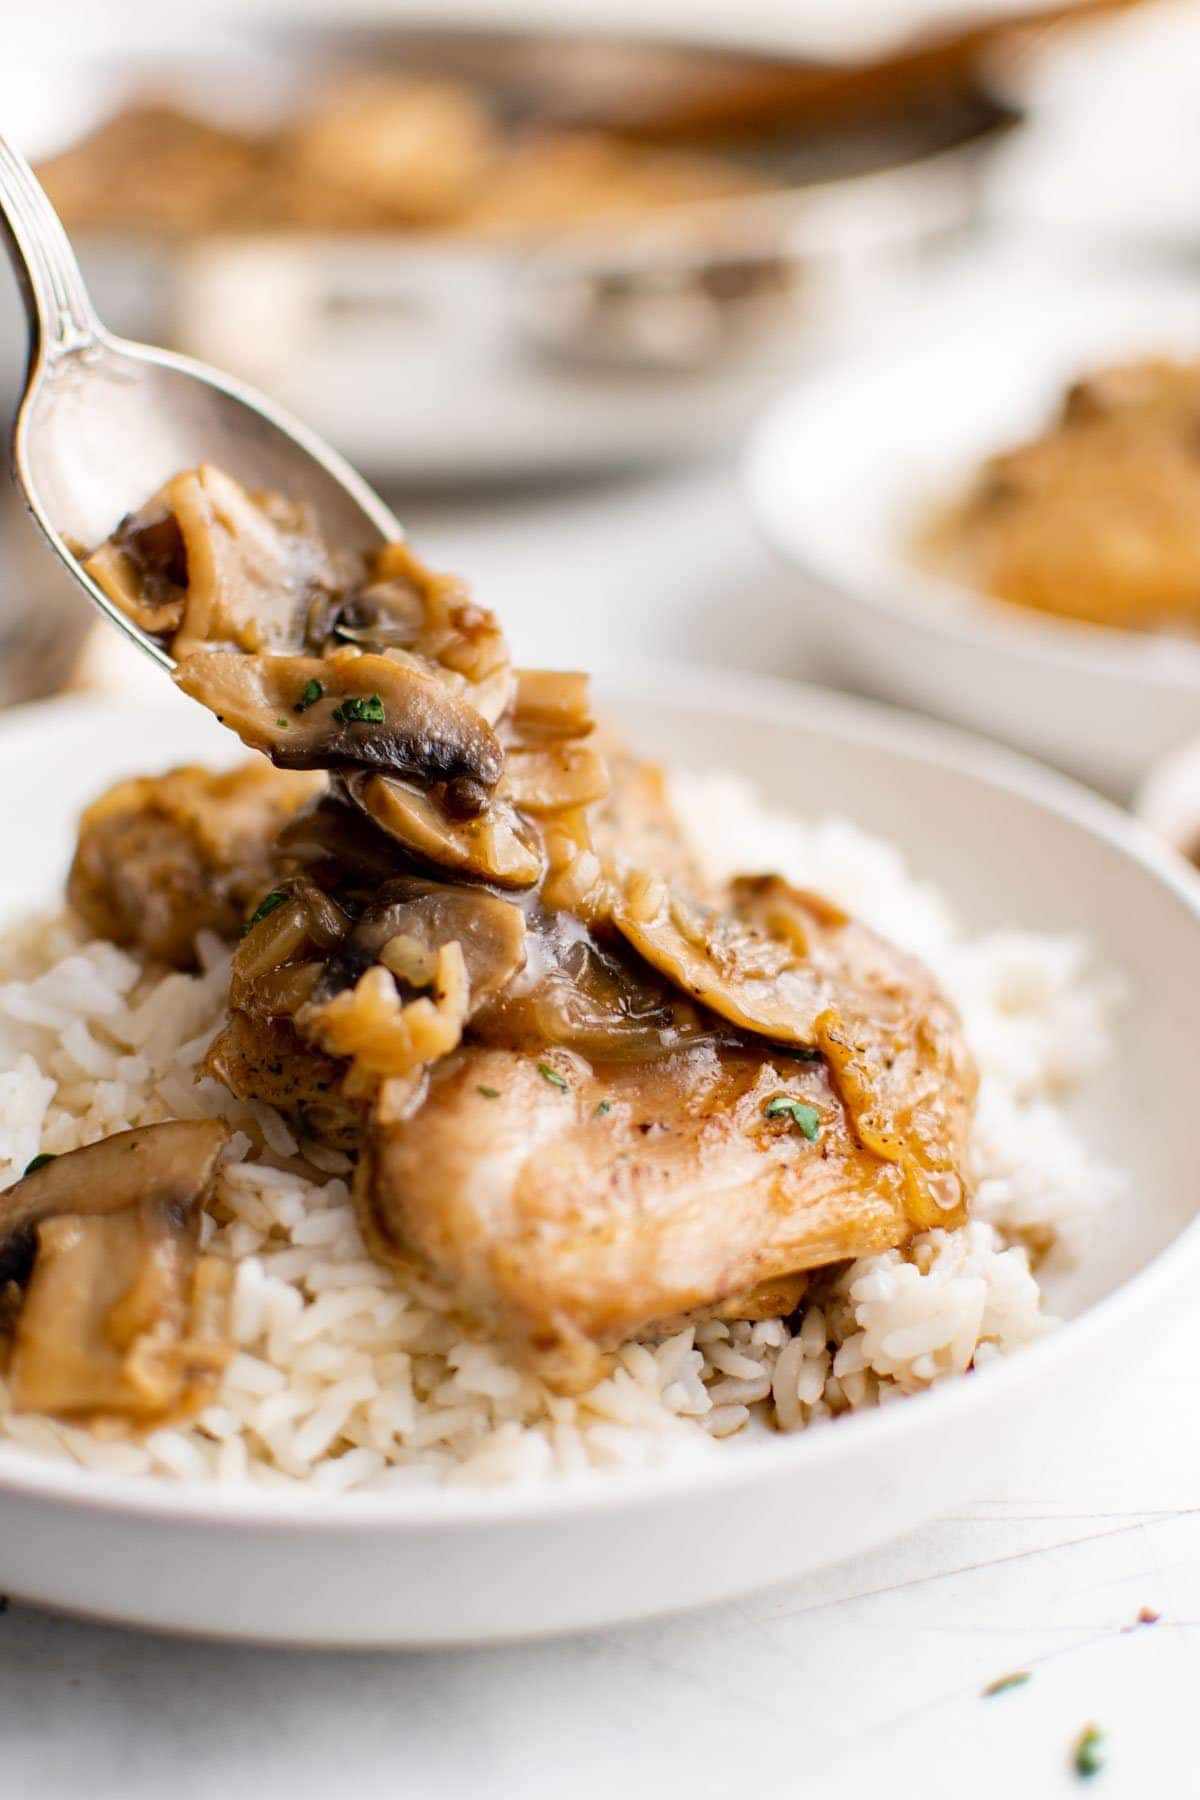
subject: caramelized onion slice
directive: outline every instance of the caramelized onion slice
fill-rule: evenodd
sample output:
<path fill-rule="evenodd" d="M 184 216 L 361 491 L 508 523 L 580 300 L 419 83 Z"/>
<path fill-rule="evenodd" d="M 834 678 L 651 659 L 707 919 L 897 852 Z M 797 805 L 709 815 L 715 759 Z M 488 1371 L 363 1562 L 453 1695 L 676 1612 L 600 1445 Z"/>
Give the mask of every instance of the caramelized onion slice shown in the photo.
<path fill-rule="evenodd" d="M 589 744 L 550 743 L 543 745 L 510 747 L 507 751 L 501 794 L 522 810 L 538 814 L 588 806 L 604 798 L 608 791 L 608 774 L 603 755 Z"/>
<path fill-rule="evenodd" d="M 513 709 L 513 722 L 516 733 L 523 738 L 567 739 L 585 736 L 594 729 L 596 722 L 591 706 L 589 677 L 584 673 L 538 669 L 516 670 L 516 691 Z"/>
<path fill-rule="evenodd" d="M 200 654 L 182 659 L 174 673 L 180 688 L 209 708 L 251 748 L 266 752 L 279 767 L 300 769 L 352 767 L 384 769 L 425 782 L 466 780 L 490 791 L 502 773 L 503 754 L 494 733 L 475 709 L 414 663 L 343 651 L 326 658 Z"/>
<path fill-rule="evenodd" d="M 435 797 L 393 778 L 375 775 L 350 775 L 346 786 L 353 799 L 386 833 L 416 857 L 459 874 L 469 875 L 508 889 L 531 888 L 542 872 L 543 858 L 535 829 L 521 819 L 511 806 L 495 800 L 482 815 L 464 820 L 451 818 Z"/>
<path fill-rule="evenodd" d="M 464 955 L 458 943 L 446 943 L 437 952 L 428 995 L 406 1002 L 387 968 L 376 965 L 361 977 L 353 989 L 303 1009 L 297 1019 L 298 1027 L 328 1054 L 352 1060 L 354 1067 L 347 1091 L 363 1091 L 384 1079 L 409 1076 L 458 1047 L 468 1014 L 470 994 Z"/>
<path fill-rule="evenodd" d="M 429 569 L 405 542 L 387 543 L 370 559 L 369 578 L 341 597 L 330 611 L 325 629 L 338 641 L 357 643 L 367 648 L 390 647 L 411 651 L 477 684 L 508 667 L 508 649 L 495 615 L 474 601 L 461 577 Z M 309 639 L 321 634 L 321 622 L 314 618 Z"/>

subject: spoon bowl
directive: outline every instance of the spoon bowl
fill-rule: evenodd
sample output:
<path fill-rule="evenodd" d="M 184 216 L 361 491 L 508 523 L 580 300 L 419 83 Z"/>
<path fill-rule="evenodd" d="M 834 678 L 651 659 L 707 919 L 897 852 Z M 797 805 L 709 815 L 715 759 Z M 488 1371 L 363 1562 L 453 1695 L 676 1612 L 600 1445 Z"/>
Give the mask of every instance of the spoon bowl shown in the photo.
<path fill-rule="evenodd" d="M 258 391 L 200 362 L 111 335 L 97 318 L 61 222 L 25 160 L 0 136 L 0 216 L 24 299 L 30 332 L 30 355 L 25 391 L 16 418 L 12 443 L 13 476 L 33 518 L 70 574 L 111 621 L 165 668 L 172 665 L 168 653 L 122 613 L 84 571 L 79 557 L 110 534 L 117 523 L 181 469 L 214 462 L 252 490 L 273 489 L 312 506 L 328 542 L 358 550 L 404 534 L 389 508 L 337 452 Z"/>

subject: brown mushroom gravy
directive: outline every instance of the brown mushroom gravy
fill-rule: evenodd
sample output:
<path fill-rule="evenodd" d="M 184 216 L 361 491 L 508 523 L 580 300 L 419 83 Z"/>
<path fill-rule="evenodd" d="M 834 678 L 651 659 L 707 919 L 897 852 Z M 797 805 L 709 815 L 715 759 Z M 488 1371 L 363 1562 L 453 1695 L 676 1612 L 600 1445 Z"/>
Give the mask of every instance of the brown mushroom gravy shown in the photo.
<path fill-rule="evenodd" d="M 403 544 L 355 560 L 329 551 L 303 510 L 205 469 L 177 476 L 88 560 L 96 579 L 178 657 L 176 681 L 270 758 L 221 775 L 191 769 L 113 789 L 84 814 L 71 882 L 71 899 L 93 929 L 185 967 L 198 927 L 235 941 L 227 1017 L 204 1067 L 238 1097 L 269 1102 L 309 1136 L 357 1154 L 356 1201 L 369 1249 L 385 1262 L 416 1267 L 560 1391 L 588 1386 L 623 1340 L 687 1316 L 762 1317 L 794 1307 L 808 1270 L 901 1244 L 930 1225 L 958 1226 L 969 1204 L 965 1155 L 977 1078 L 953 1009 L 921 965 L 823 899 L 767 874 L 708 885 L 674 817 L 662 773 L 599 737 L 582 675 L 512 670 L 500 628 L 455 579 L 430 573 Z M 116 1274 L 75 1317 L 84 1340 L 105 1338 L 104 1407 L 140 1419 L 110 1320 L 129 1311 Z M 63 1255 L 52 1207 L 15 1322 L 18 1367 Z M 110 1234 L 112 1267 L 152 1255 L 157 1187 L 149 1179 L 136 1212 Z M 174 1345 L 193 1343 L 174 1280 L 172 1307 L 149 1304 L 152 1336 L 169 1312 Z M 65 1400 L 37 1402 L 79 1412 L 90 1404 L 68 1381 Z M 6 1197 L 19 1210 L 41 1171 Z"/>

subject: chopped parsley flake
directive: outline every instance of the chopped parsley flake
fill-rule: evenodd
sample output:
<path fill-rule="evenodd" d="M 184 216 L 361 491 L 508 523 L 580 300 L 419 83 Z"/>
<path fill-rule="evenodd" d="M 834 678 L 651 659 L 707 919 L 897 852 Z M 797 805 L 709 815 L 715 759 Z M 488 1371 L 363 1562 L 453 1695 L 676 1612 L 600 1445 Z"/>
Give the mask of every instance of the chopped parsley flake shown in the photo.
<path fill-rule="evenodd" d="M 285 729 L 289 727 L 290 721 L 285 717 L 281 715 L 276 718 L 276 725 L 278 728 Z"/>
<path fill-rule="evenodd" d="M 27 1164 L 22 1175 L 27 1176 L 56 1159 L 54 1153 L 39 1153 Z"/>
<path fill-rule="evenodd" d="M 322 683 L 315 679 L 310 679 L 301 694 L 293 709 L 297 714 L 302 713 L 318 702 L 324 696 L 324 689 Z"/>
<path fill-rule="evenodd" d="M 769 1120 L 789 1115 L 794 1123 L 808 1141 L 815 1141 L 820 1134 L 821 1116 L 817 1108 L 783 1094 L 778 1094 L 769 1099 L 764 1106 L 764 1116 Z"/>
<path fill-rule="evenodd" d="M 811 1046 L 776 1046 L 777 1053 L 792 1059 L 804 1062 L 819 1062 L 823 1060 L 823 1052 L 818 1048 Z"/>
<path fill-rule="evenodd" d="M 1024 1685 L 1032 1679 L 1029 1671 L 1021 1670 L 1005 1675 L 994 1680 L 983 1689 L 983 1697 L 991 1697 L 999 1695 Z"/>
<path fill-rule="evenodd" d="M 1104 1733 L 1092 1723 L 1082 1730 L 1075 1742 L 1072 1761 L 1075 1772 L 1083 1779 L 1089 1779 L 1102 1771 L 1105 1762 Z"/>
<path fill-rule="evenodd" d="M 378 693 L 368 697 L 356 696 L 349 697 L 333 709 L 333 718 L 340 724 L 355 722 L 379 724 L 385 722 L 385 711 L 383 703 Z"/>
<path fill-rule="evenodd" d="M 569 1085 L 566 1079 L 556 1070 L 545 1064 L 538 1064 L 538 1071 L 547 1082 L 564 1092 L 569 1090 Z"/>
<path fill-rule="evenodd" d="M 595 1109 L 593 1116 L 597 1118 L 604 1117 L 611 1109 L 611 1103 L 606 1099 L 600 1102 Z"/>
<path fill-rule="evenodd" d="M 477 1092 L 482 1096 L 488 1099 L 494 1099 L 500 1097 L 500 1091 L 492 1087 L 485 1085 L 478 1085 Z"/>
<path fill-rule="evenodd" d="M 273 912 L 285 902 L 287 896 L 282 890 L 276 890 L 265 896 L 247 922 L 242 935 L 247 934 L 259 923 Z"/>

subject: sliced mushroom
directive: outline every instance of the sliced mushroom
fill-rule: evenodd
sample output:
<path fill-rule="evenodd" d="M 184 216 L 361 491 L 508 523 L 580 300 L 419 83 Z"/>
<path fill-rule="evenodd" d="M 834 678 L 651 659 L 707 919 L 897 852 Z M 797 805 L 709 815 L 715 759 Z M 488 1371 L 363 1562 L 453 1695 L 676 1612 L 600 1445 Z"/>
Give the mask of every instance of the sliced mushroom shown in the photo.
<path fill-rule="evenodd" d="M 14 1406 L 72 1418 L 108 1414 L 145 1424 L 195 1408 L 209 1398 L 224 1361 L 216 1304 L 223 1289 L 222 1270 L 195 1251 L 198 1221 L 230 1133 L 220 1121 L 170 1121 L 118 1134 L 44 1163 L 0 1197 L 0 1273 L 26 1287 L 16 1322 L 8 1378 Z"/>
<path fill-rule="evenodd" d="M 473 1008 L 506 986 L 525 961 L 526 923 L 520 908 L 485 890 L 431 882 L 416 878 L 399 878 L 383 886 L 323 972 L 319 997 L 327 997 L 356 982 L 374 963 L 381 962 L 403 984 L 414 989 L 427 988 L 434 976 L 437 955 L 447 943 L 457 942 L 463 954 Z"/>
<path fill-rule="evenodd" d="M 419 627 L 407 648 L 477 684 L 508 668 L 507 644 L 494 614 L 474 601 L 461 577 L 430 570 L 403 541 L 385 544 L 374 556 L 370 581 L 355 598 L 358 608 L 378 618 L 414 618 L 413 598 L 419 603 Z"/>
<path fill-rule="evenodd" d="M 639 869 L 626 875 L 613 902 L 612 923 L 644 958 L 684 992 L 734 1025 L 784 1044 L 811 1046 L 816 1043 L 816 1022 L 833 1004 L 829 985 L 803 964 L 797 964 L 790 949 L 732 915 L 680 899 L 661 878 Z"/>
<path fill-rule="evenodd" d="M 387 657 L 343 651 L 326 658 L 200 654 L 183 659 L 173 673 L 180 688 L 209 708 L 252 749 L 264 751 L 279 767 L 295 769 L 332 768 L 384 769 L 425 782 L 466 780 L 480 788 L 483 803 L 502 773 L 503 753 L 493 731 L 470 704 L 448 692 L 431 672 Z"/>
<path fill-rule="evenodd" d="M 272 496 L 253 496 L 230 476 L 208 464 L 173 478 L 165 491 L 182 536 L 189 579 L 183 621 L 171 647 L 178 658 L 211 646 L 230 646 L 251 653 L 299 647 L 304 619 L 314 591 L 338 585 L 338 575 L 309 507 Z"/>
<path fill-rule="evenodd" d="M 346 783 L 350 795 L 379 827 L 417 858 L 459 874 L 470 875 L 508 889 L 531 888 L 542 872 L 543 858 L 535 829 L 503 801 L 495 801 L 480 816 L 463 820 L 453 818 L 434 796 L 391 777 L 351 774 Z"/>
<path fill-rule="evenodd" d="M 109 539 L 84 560 L 85 570 L 124 613 L 143 630 L 170 641 L 182 622 L 187 594 L 188 566 L 182 533 L 164 489 L 137 512 L 122 519 Z"/>
<path fill-rule="evenodd" d="M 283 826 L 276 839 L 277 852 L 308 873 L 326 891 L 372 895 L 380 885 L 394 875 L 407 858 L 396 842 L 379 830 L 346 793 L 336 777 L 326 794 L 313 806 L 298 813 Z"/>

